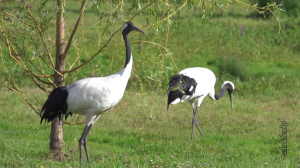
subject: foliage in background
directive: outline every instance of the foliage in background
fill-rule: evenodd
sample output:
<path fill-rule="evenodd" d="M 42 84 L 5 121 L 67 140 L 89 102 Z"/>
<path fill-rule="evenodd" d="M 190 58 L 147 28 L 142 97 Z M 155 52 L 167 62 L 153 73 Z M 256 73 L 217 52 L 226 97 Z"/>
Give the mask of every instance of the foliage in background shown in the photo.
<path fill-rule="evenodd" d="M 298 17 L 300 14 L 300 1 L 294 0 L 257 0 L 258 6 L 267 6 L 274 3 L 275 2 L 277 4 L 282 4 L 282 8 L 286 11 L 282 14 L 285 14 L 291 17 Z"/>
<path fill-rule="evenodd" d="M 131 1 L 102 1 L 98 0 L 87 3 L 87 7 L 85 8 L 86 1 L 67 1 L 66 6 L 66 17 L 69 39 L 66 43 L 66 51 L 64 55 L 67 57 L 65 73 L 60 75 L 65 77 L 66 84 L 87 76 L 105 76 L 119 70 L 123 64 L 124 58 L 122 43 L 121 38 L 113 38 L 120 30 L 125 21 L 134 19 L 137 26 L 142 27 L 148 32 L 148 36 L 142 40 L 134 34 L 132 36 L 132 43 L 139 43 L 138 52 L 135 57 L 136 63 L 136 70 L 132 73 L 135 80 L 134 86 L 140 91 L 147 90 L 159 91 L 163 83 L 163 77 L 167 75 L 165 72 L 170 64 L 176 65 L 172 58 L 172 53 L 167 49 L 170 27 L 174 21 L 177 25 L 180 10 L 187 9 L 192 16 L 200 14 L 203 21 L 207 12 L 212 13 L 216 8 L 226 13 L 223 2 L 203 0 L 199 1 L 149 1 L 145 2 L 137 0 Z M 5 6 L 1 8 L 1 45 L 5 50 L 2 56 L 1 75 L 1 80 L 4 85 L 10 89 L 16 91 L 38 114 L 40 103 L 33 99 L 29 100 L 23 96 L 19 89 L 19 85 L 36 86 L 49 94 L 49 87 L 56 87 L 52 80 L 54 69 L 53 57 L 55 48 L 54 42 L 55 38 L 54 26 L 55 22 L 55 2 L 47 0 L 43 1 L 14 1 L 13 0 L 0 2 Z M 74 10 L 73 6 L 80 8 L 77 22 L 74 22 L 76 16 L 68 15 L 68 11 Z M 165 39 L 158 43 L 154 42 L 158 37 L 159 34 L 165 34 Z M 97 56 L 100 58 L 107 58 L 100 61 L 93 59 Z M 93 15 L 96 15 L 97 20 L 91 20 Z M 230 1 L 226 0 L 224 5 L 229 5 Z M 249 8 L 256 9 L 255 6 L 248 5 Z M 84 21 L 78 22 L 82 15 Z M 274 5 L 271 10 L 278 10 Z M 81 34 L 75 34 L 76 29 Z M 81 72 L 82 76 L 76 74 Z M 155 51 L 154 55 L 150 50 Z M 172 60 L 167 60 L 168 56 Z M 68 50 L 71 45 L 71 51 Z"/>

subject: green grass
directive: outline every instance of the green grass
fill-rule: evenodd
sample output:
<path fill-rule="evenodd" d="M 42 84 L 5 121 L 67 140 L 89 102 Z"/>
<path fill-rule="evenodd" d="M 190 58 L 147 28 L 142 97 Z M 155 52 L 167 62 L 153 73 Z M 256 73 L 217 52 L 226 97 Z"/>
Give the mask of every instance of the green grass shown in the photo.
<path fill-rule="evenodd" d="M 204 162 L 212 167 L 295 167 L 300 164 L 299 142 L 300 130 L 299 108 L 299 89 L 295 92 L 289 91 L 284 97 L 276 96 L 246 96 L 234 95 L 234 109 L 230 110 L 230 102 L 227 97 L 217 101 L 206 98 L 201 106 L 198 117 L 205 137 L 203 140 L 198 130 L 194 134 L 194 142 L 190 141 L 192 113 L 191 107 L 186 103 L 171 106 L 167 113 L 166 108 L 166 95 L 145 95 L 141 96 L 125 94 L 124 99 L 113 109 L 102 117 L 93 128 L 88 139 L 88 146 L 90 154 L 92 167 L 124 167 L 128 164 L 137 167 L 151 167 L 150 159 L 156 165 L 167 167 L 171 164 L 184 167 L 205 167 Z M 1 119 L 0 124 L 1 136 L 0 165 L 4 167 L 55 167 L 60 166 L 67 167 L 67 164 L 74 168 L 79 166 L 78 141 L 85 125 L 70 126 L 64 125 L 64 152 L 67 156 L 63 162 L 53 162 L 48 154 L 49 144 L 50 124 L 39 124 L 40 118 L 32 112 L 28 106 L 14 93 L 5 89 L 1 89 L 2 96 L 0 102 L 2 109 L 0 115 Z M 281 121 L 286 121 L 288 125 L 288 154 L 286 158 L 282 156 L 280 148 Z M 46 97 L 41 93 L 38 99 L 42 100 Z M 34 91 L 35 95 L 42 92 Z M 30 94 L 26 88 L 24 91 Z M 86 168 L 88 163 L 84 162 Z M 69 121 L 74 121 L 72 117 Z M 71 148 L 74 152 L 70 152 Z"/>
<path fill-rule="evenodd" d="M 232 81 L 236 87 L 234 94 L 234 109 L 231 110 L 227 95 L 219 101 L 213 101 L 208 98 L 204 99 L 198 115 L 198 119 L 205 137 L 203 140 L 198 131 L 194 132 L 194 142 L 190 141 L 192 113 L 191 107 L 185 102 L 171 107 L 167 113 L 166 108 L 166 97 L 163 93 L 167 88 L 169 77 L 177 73 L 175 66 L 172 62 L 170 57 L 162 54 L 157 46 L 147 43 L 142 44 L 143 52 L 137 53 L 139 42 L 133 42 L 132 47 L 134 58 L 134 64 L 133 75 L 129 82 L 127 91 L 135 93 L 152 93 L 143 95 L 130 94 L 126 93 L 123 100 L 113 109 L 102 116 L 93 128 L 88 138 L 88 145 L 91 161 L 91 167 L 126 167 L 126 165 L 138 167 L 152 167 L 151 160 L 154 166 L 173 167 L 190 165 L 192 167 L 219 167 L 297 167 L 300 163 L 300 148 L 299 141 L 300 135 L 299 102 L 300 80 L 299 76 L 300 64 L 299 56 L 300 48 L 299 18 L 284 18 L 280 35 L 276 38 L 277 29 L 275 21 L 265 19 L 253 18 L 250 12 L 246 12 L 243 8 L 232 5 L 228 10 L 229 17 L 221 17 L 218 12 L 210 18 L 201 22 L 199 16 L 191 17 L 185 9 L 177 23 L 171 24 L 167 46 L 179 70 L 189 67 L 200 66 L 209 68 L 215 73 L 218 79 L 215 87 L 218 92 L 222 82 L 228 80 Z M 72 126 L 64 125 L 64 151 L 65 157 L 63 162 L 52 161 L 49 151 L 50 124 L 40 124 L 40 119 L 18 95 L 8 90 L 2 85 L 0 89 L 0 138 L 0 167 L 79 167 L 78 141 L 85 125 Z M 79 79 L 90 76 L 97 68 L 102 68 L 95 76 L 102 76 L 120 71 L 124 62 L 124 49 L 120 33 L 113 38 L 112 44 L 121 44 L 98 55 L 92 62 L 75 73 L 67 76 L 67 84 Z M 84 43 L 81 35 L 74 36 L 78 43 L 80 60 L 76 65 L 84 61 L 102 45 L 103 41 L 98 45 L 102 27 L 93 27 L 97 19 L 94 14 L 87 10 L 84 19 L 84 25 L 80 25 L 78 32 L 84 31 L 86 40 Z M 11 67 L 7 52 L 1 41 L 1 54 L 9 70 L 13 71 L 22 92 L 31 102 L 40 107 L 45 100 L 47 96 L 25 80 L 20 77 L 24 72 L 16 67 Z M 164 45 L 166 41 L 167 32 L 161 30 L 157 35 L 153 29 L 146 29 L 147 34 L 132 37 L 131 41 L 141 39 L 147 41 L 151 41 Z M 286 121 L 288 125 L 288 154 L 286 158 L 282 156 L 280 148 L 281 121 Z M 67 9 L 67 30 L 70 32 L 78 13 L 76 10 Z M 68 54 L 67 70 L 78 55 L 73 46 Z M 140 27 L 146 26 L 141 18 L 136 18 L 133 22 Z M 80 4 L 70 1 L 68 8 Z M 243 25 L 245 34 L 241 35 L 241 25 Z M 54 30 L 50 29 L 49 34 L 54 37 Z M 51 72 L 50 68 L 46 70 L 47 74 Z M 54 56 L 54 49 L 53 45 L 51 51 Z M 75 122 L 74 118 L 67 120 Z M 83 166 L 88 167 L 87 161 Z M 53 6 L 46 6 L 50 10 Z M 116 25 L 121 27 L 121 22 Z"/>

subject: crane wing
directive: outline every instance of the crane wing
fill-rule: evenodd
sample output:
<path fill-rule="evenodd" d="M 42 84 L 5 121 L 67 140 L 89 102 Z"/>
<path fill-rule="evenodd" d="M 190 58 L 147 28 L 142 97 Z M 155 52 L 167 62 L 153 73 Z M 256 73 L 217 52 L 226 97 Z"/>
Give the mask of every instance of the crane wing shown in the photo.
<path fill-rule="evenodd" d="M 173 91 L 178 90 L 180 91 L 182 95 L 192 95 L 194 94 L 196 89 L 197 83 L 194 79 L 184 75 L 176 75 L 172 77 L 171 78 L 169 83 L 169 87 L 168 91 Z"/>

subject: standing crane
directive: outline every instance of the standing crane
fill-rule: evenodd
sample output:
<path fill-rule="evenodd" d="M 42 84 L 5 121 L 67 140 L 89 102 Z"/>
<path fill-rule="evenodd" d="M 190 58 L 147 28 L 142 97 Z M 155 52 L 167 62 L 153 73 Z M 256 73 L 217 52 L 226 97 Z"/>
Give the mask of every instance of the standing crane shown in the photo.
<path fill-rule="evenodd" d="M 214 100 L 219 100 L 224 94 L 227 90 L 230 96 L 231 104 L 231 108 L 233 108 L 233 92 L 235 88 L 233 83 L 229 81 L 225 81 L 222 85 L 221 89 L 219 94 L 215 94 L 215 90 L 214 87 L 216 80 L 215 74 L 210 70 L 206 68 L 198 67 L 193 68 L 188 68 L 181 71 L 177 74 L 171 77 L 167 94 L 168 96 L 168 102 L 167 111 L 170 104 L 172 105 L 188 100 L 192 107 L 193 111 L 194 117 L 192 121 L 192 129 L 191 140 L 193 140 L 194 126 L 196 125 L 203 139 L 203 135 L 199 125 L 199 121 L 197 119 L 197 115 L 198 109 L 202 102 L 204 98 L 208 95 Z"/>
<path fill-rule="evenodd" d="M 92 127 L 99 118 L 100 118 L 101 114 L 109 110 L 119 103 L 123 96 L 129 79 L 131 75 L 132 67 L 132 55 L 131 48 L 128 36 L 131 31 L 137 31 L 141 33 L 145 34 L 145 32 L 134 26 L 132 22 L 126 22 L 123 27 L 122 32 L 123 37 L 125 42 L 126 52 L 126 59 L 125 64 L 123 69 L 116 73 L 109 76 L 103 77 L 91 77 L 82 79 L 75 82 L 69 85 L 56 88 L 51 92 L 48 98 L 44 104 L 41 111 L 41 124 L 45 119 L 45 122 L 49 122 L 58 116 L 60 120 L 63 115 L 67 120 L 68 115 L 72 115 L 72 113 L 78 114 L 86 116 L 86 125 L 79 141 L 80 161 L 82 160 L 82 146 L 84 146 L 88 162 L 90 162 L 87 146 L 87 137 Z"/>

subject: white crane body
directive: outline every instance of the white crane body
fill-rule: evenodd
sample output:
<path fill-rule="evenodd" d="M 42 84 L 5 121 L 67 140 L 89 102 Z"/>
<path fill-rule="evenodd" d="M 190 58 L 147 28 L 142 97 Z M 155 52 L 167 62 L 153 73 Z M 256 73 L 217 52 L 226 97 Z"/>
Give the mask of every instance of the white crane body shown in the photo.
<path fill-rule="evenodd" d="M 118 104 L 123 97 L 131 72 L 132 62 L 131 58 L 126 68 L 123 69 L 117 73 L 106 77 L 92 77 L 79 80 L 67 86 L 68 96 L 67 100 L 68 108 L 67 113 L 71 112 L 72 113 L 84 115 L 88 114 L 86 117 L 86 125 L 89 125 L 95 122 L 91 117 L 100 115 L 114 107 L 117 103 Z"/>
<path fill-rule="evenodd" d="M 183 95 L 182 100 L 181 98 L 180 102 L 184 102 L 186 100 L 191 100 L 195 98 L 198 98 L 202 96 L 206 96 L 208 93 L 210 96 L 213 95 L 211 98 L 215 99 L 214 98 L 214 97 L 215 92 L 214 87 L 216 80 L 216 78 L 213 72 L 210 70 L 206 68 L 199 67 L 196 67 L 192 68 L 188 68 L 181 71 L 176 75 L 183 75 L 193 79 L 197 82 L 197 85 L 195 90 L 192 95 Z M 193 86 L 190 87 L 189 90 L 193 90 Z M 176 101 L 177 103 L 180 101 Z M 175 104 L 175 101 L 174 103 L 171 104 Z"/>

